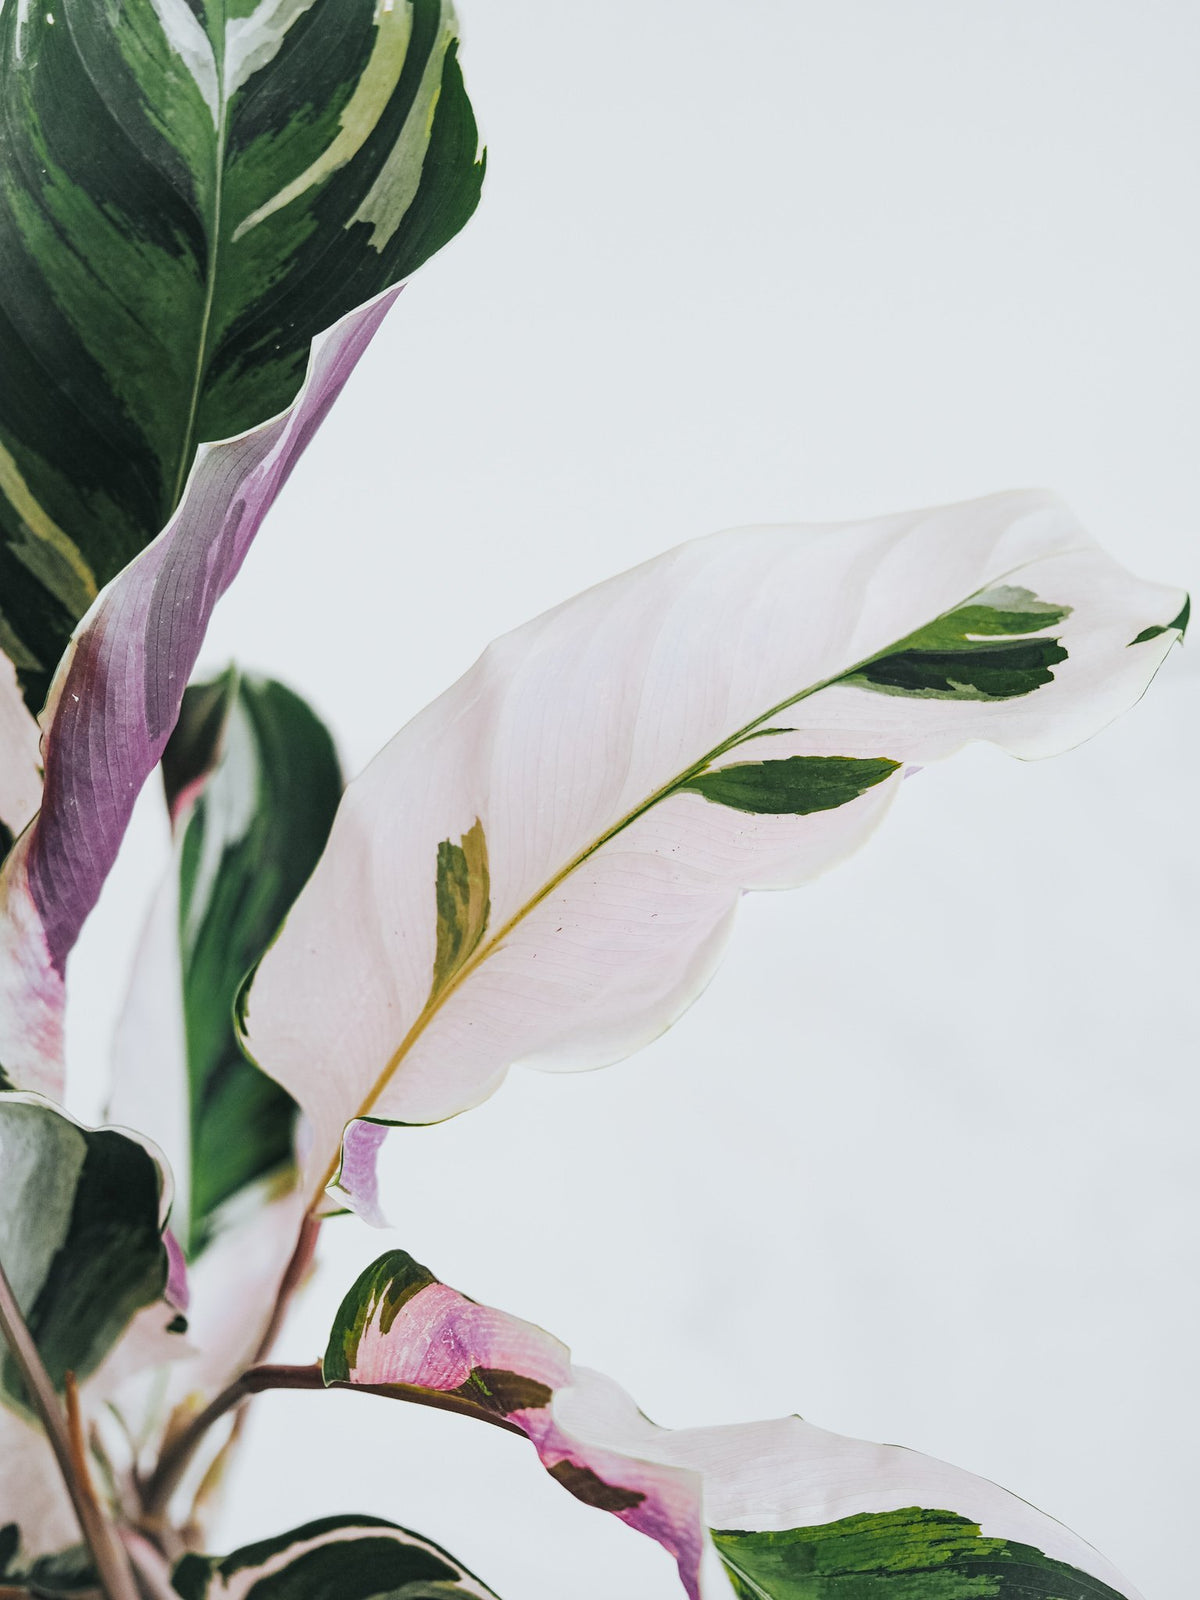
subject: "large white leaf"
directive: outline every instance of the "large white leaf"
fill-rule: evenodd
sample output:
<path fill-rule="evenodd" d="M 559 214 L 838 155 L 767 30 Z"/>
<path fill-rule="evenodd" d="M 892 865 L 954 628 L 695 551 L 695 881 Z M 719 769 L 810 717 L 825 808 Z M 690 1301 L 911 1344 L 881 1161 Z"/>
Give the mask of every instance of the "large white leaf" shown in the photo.
<path fill-rule="evenodd" d="M 347 792 L 322 861 L 260 969 L 248 1000 L 245 1037 L 256 1060 L 296 1095 L 313 1128 L 306 1179 L 314 1195 L 335 1176 L 343 1127 L 356 1117 L 419 1123 L 444 1119 L 485 1099 L 516 1061 L 558 1069 L 589 1068 L 616 1060 L 661 1033 L 697 995 L 716 965 L 742 890 L 800 885 L 853 851 L 880 820 L 906 766 L 944 757 L 970 739 L 990 739 L 1023 758 L 1051 755 L 1086 738 L 1138 698 L 1187 620 L 1180 592 L 1136 580 L 1102 553 L 1054 496 L 1020 491 L 948 507 L 835 526 L 754 528 L 718 534 L 681 547 L 570 600 L 494 643 L 464 677 L 406 727 Z M 364 1214 L 371 1213 L 378 1124 L 359 1122 L 347 1140 L 339 1185 Z"/>

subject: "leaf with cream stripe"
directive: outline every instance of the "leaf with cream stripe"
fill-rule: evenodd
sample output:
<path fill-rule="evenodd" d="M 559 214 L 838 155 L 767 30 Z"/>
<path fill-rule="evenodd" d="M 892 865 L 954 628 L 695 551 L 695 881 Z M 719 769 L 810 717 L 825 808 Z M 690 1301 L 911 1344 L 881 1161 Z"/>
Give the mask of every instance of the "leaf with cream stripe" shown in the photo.
<path fill-rule="evenodd" d="M 408 725 L 346 792 L 324 856 L 250 987 L 244 1025 L 251 1054 L 298 1099 L 313 1129 L 306 1181 L 314 1198 L 331 1179 L 364 1214 L 377 1215 L 372 1164 L 385 1122 L 435 1122 L 483 1101 L 515 1062 L 566 1070 L 610 1063 L 656 1037 L 695 998 L 717 964 L 742 890 L 800 885 L 857 849 L 883 816 L 907 767 L 946 756 L 970 739 L 988 739 L 1024 758 L 1051 754 L 1084 740 L 1140 696 L 1176 635 L 1126 648 L 1138 630 L 1180 610 L 1180 593 L 1133 579 L 1100 551 L 1052 495 L 1015 493 L 857 524 L 743 529 L 687 544 L 572 599 L 496 642 L 461 680 Z M 475 899 L 464 913 L 466 869 L 444 876 L 473 840 Z M 343 1128 L 353 1123 L 338 1173 Z"/>
<path fill-rule="evenodd" d="M 188 1554 L 176 1565 L 172 1584 L 183 1600 L 496 1600 L 493 1592 L 438 1545 L 406 1529 L 374 1517 L 337 1516 L 318 1520 L 278 1537 L 247 1546 L 222 1559 Z"/>

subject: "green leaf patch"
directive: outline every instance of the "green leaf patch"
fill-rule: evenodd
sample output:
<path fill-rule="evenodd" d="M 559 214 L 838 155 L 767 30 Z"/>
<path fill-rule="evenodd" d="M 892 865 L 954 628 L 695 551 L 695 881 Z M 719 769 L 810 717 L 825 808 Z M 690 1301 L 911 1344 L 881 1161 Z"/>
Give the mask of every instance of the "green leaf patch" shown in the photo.
<path fill-rule="evenodd" d="M 751 814 L 806 815 L 834 809 L 852 800 L 893 775 L 902 764 L 886 758 L 860 758 L 821 756 L 797 756 L 778 760 L 740 763 L 696 776 L 680 786 L 685 790 L 699 794 L 709 801 Z"/>
<path fill-rule="evenodd" d="M 950 1511 L 910 1508 L 891 1512 L 856 1515 L 828 1525 L 775 1532 L 713 1531 L 713 1540 L 740 1600 L 1124 1600 L 1120 1594 L 1100 1580 L 1050 1558 L 1029 1545 L 983 1536 L 978 1526 Z"/>

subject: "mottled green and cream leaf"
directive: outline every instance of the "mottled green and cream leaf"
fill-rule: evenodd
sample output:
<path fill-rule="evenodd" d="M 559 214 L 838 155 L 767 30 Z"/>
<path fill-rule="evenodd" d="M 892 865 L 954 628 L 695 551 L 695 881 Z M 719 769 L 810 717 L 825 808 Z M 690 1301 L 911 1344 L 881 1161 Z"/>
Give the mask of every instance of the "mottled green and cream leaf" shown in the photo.
<path fill-rule="evenodd" d="M 477 819 L 457 846 L 447 839 L 438 845 L 436 877 L 437 929 L 431 997 L 436 997 L 474 953 L 486 929 L 490 906 L 487 849 L 482 824 Z"/>
<path fill-rule="evenodd" d="M 1122 1593 L 1100 1578 L 1049 1556 L 1030 1544 L 985 1536 L 977 1524 L 958 1513 L 912 1507 L 895 1511 L 857 1514 L 829 1524 L 763 1532 L 713 1531 L 713 1543 L 729 1575 L 738 1600 L 855 1600 L 867 1594 L 871 1600 L 1066 1600 L 1122 1600 Z"/>
<path fill-rule="evenodd" d="M 457 61 L 457 26 L 450 0 L 261 0 L 252 6 L 140 0 L 102 7 L 89 0 L 61 0 L 52 7 L 8 5 L 0 12 L 0 355 L 6 379 L 0 417 L 0 627 L 32 706 L 39 706 L 68 636 L 102 586 L 160 531 L 180 500 L 199 443 L 231 437 L 284 410 L 299 390 L 313 337 L 409 274 L 461 228 L 477 202 L 482 174 L 475 127 Z"/>
<path fill-rule="evenodd" d="M 1140 697 L 1172 638 L 1126 650 L 1138 627 L 1180 608 L 1180 594 L 1135 580 L 1104 555 L 1051 495 L 1020 493 L 848 525 L 741 529 L 685 545 L 574 598 L 494 643 L 463 678 L 401 731 L 347 792 L 322 860 L 256 975 L 243 1016 L 250 1053 L 300 1101 L 315 1132 L 305 1180 L 314 1199 L 336 1174 L 340 1196 L 377 1218 L 373 1162 L 387 1123 L 435 1122 L 481 1102 L 516 1062 L 567 1071 L 608 1064 L 658 1036 L 700 992 L 717 964 L 743 890 L 801 885 L 840 861 L 868 837 L 899 790 L 903 770 L 947 756 L 971 739 L 988 739 L 1022 757 L 1044 756 L 1079 743 Z"/>

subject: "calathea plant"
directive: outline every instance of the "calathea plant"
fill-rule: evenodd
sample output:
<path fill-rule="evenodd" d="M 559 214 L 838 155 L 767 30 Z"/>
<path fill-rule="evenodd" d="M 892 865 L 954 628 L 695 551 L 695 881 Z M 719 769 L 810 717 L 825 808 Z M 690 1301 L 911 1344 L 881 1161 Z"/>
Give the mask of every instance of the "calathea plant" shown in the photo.
<path fill-rule="evenodd" d="M 59 0 L 52 9 L 0 3 L 0 843 L 0 1594 L 20 1595 L 486 1598 L 492 1591 L 446 1551 L 396 1522 L 336 1513 L 227 1555 L 209 1554 L 211 1513 L 250 1398 L 265 1389 L 357 1388 L 377 1399 L 450 1410 L 524 1437 L 562 1488 L 662 1544 L 691 1600 L 867 1600 L 1098 1600 L 1137 1593 L 1085 1542 L 1008 1491 L 925 1456 L 829 1434 L 799 1419 L 666 1431 L 545 1331 L 483 1305 L 391 1247 L 347 1291 L 309 1365 L 273 1365 L 272 1347 L 334 1211 L 382 1224 L 375 1163 L 390 1126 L 444 1120 L 494 1094 L 514 1062 L 570 1071 L 622 1059 L 674 1021 L 713 972 L 744 890 L 801 885 L 854 850 L 882 820 L 906 775 L 980 738 L 1027 759 L 1075 746 L 1136 701 L 1187 624 L 1185 596 L 1133 578 L 1105 556 L 1053 496 L 1026 492 L 846 525 L 762 527 L 702 537 L 580 595 L 497 641 L 345 790 L 330 735 L 293 692 L 235 671 L 187 687 L 210 616 L 283 482 L 407 277 L 470 218 L 484 173 L 447 0 Z M 138 791 L 159 766 L 173 830 L 173 866 L 149 914 L 114 1052 L 108 1127 L 82 1127 L 64 1105 L 64 965 L 117 853 Z"/>

